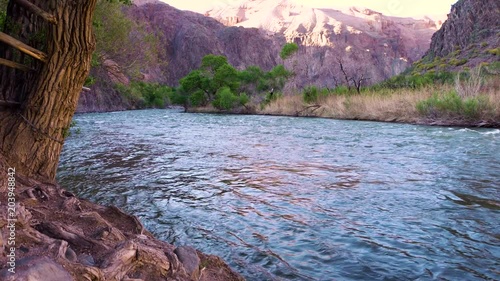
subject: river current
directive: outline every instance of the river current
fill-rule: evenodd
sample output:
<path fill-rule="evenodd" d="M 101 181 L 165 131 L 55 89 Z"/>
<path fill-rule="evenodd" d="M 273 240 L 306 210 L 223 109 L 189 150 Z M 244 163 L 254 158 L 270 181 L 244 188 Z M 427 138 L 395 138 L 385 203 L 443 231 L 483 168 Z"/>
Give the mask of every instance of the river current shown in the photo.
<path fill-rule="evenodd" d="M 234 115 L 191 114 L 173 110 L 145 110 L 108 113 L 75 115 L 76 127 L 65 143 L 58 172 L 59 183 L 79 196 L 101 204 L 113 204 L 139 217 L 148 229 L 158 237 L 176 245 L 190 245 L 206 253 L 218 255 L 249 280 L 500 280 L 500 130 L 432 127 L 386 123 L 304 118 Z"/>

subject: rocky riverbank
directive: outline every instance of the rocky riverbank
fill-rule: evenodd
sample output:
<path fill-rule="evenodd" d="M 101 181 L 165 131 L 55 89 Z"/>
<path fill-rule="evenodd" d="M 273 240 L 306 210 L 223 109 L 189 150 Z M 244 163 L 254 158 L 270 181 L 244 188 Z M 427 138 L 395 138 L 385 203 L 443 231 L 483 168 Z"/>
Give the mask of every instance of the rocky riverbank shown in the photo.
<path fill-rule="evenodd" d="M 0 154 L 0 245 L 2 252 L 0 259 L 0 279 L 21 281 L 28 280 L 60 281 L 79 280 L 126 280 L 130 281 L 151 280 L 245 280 L 231 269 L 220 257 L 202 253 L 188 246 L 177 247 L 157 239 L 147 231 L 137 217 L 129 215 L 114 206 L 101 206 L 79 198 L 58 185 L 25 177 L 10 170 L 3 156 Z"/>

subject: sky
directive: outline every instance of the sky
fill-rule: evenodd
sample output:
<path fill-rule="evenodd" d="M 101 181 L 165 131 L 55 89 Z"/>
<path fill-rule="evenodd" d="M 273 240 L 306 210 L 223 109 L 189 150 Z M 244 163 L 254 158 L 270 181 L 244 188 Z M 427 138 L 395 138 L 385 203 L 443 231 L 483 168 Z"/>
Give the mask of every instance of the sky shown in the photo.
<path fill-rule="evenodd" d="M 445 15 L 449 13 L 452 4 L 456 3 L 458 0 L 347 0 L 295 0 L 295 2 L 305 6 L 309 6 L 317 8 L 322 8 L 327 7 L 331 8 L 336 7 L 340 8 L 348 6 L 357 6 L 369 8 L 389 16 L 406 17 L 421 17 L 425 15 Z M 202 13 L 215 6 L 233 4 L 238 4 L 242 0 L 160 0 L 180 9 L 185 10 L 189 10 Z"/>

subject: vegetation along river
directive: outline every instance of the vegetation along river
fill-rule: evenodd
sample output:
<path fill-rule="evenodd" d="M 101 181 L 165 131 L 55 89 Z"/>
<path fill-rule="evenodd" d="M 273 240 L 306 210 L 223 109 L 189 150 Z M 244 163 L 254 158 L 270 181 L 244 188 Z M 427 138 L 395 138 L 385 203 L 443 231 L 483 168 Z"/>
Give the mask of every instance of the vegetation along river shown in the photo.
<path fill-rule="evenodd" d="M 500 280 L 500 130 L 433 127 L 371 122 L 261 116 L 190 114 L 174 110 L 146 110 L 82 115 L 75 116 L 79 135 L 73 127 L 73 133 L 66 141 L 58 172 L 60 184 L 82 197 L 103 204 L 113 204 L 140 217 L 148 229 L 161 238 L 176 245 L 191 245 L 207 253 L 219 255 L 249 280 Z"/>

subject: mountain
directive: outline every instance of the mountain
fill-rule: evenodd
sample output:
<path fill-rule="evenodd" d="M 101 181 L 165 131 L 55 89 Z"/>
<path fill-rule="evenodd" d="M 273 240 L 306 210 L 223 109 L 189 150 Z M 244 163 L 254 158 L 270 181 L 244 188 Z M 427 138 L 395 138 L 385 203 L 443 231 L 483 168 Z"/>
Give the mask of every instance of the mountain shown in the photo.
<path fill-rule="evenodd" d="M 433 35 L 429 50 L 425 54 L 423 61 L 432 62 L 439 61 L 441 68 L 445 68 L 449 70 L 459 70 L 467 67 L 471 68 L 483 63 L 500 62 L 500 2 L 496 0 L 461 0 L 453 5 L 447 19 L 439 30 Z"/>
<path fill-rule="evenodd" d="M 239 69 L 255 65 L 267 70 L 282 63 L 297 74 L 288 85 L 288 89 L 314 85 L 333 88 L 341 79 L 339 60 L 343 63 L 344 68 L 363 72 L 364 77 L 369 77 L 369 83 L 374 83 L 400 73 L 425 53 L 429 46 L 431 37 L 437 28 L 436 22 L 429 19 L 419 19 L 391 17 L 368 9 L 354 7 L 343 11 L 332 9 L 317 9 L 296 5 L 293 1 L 262 0 L 246 1 L 237 6 L 230 6 L 217 10 L 211 10 L 204 15 L 188 11 L 182 11 L 164 3 L 152 0 L 136 0 L 135 4 L 125 9 L 127 16 L 159 40 L 158 61 L 142 67 L 140 71 L 144 81 L 157 82 L 173 86 L 178 85 L 178 80 L 200 66 L 201 59 L 208 54 L 224 55 L 232 65 Z M 91 91 L 83 93 L 78 108 L 79 112 L 114 110 L 130 108 L 113 86 L 118 80 L 128 82 L 130 78 L 121 73 L 128 61 L 115 61 L 108 59 L 97 69 L 93 70 L 93 75 L 99 77 L 98 82 L 91 86 Z M 279 57 L 280 50 L 286 42 L 296 42 L 299 46 L 299 52 L 285 62 Z M 129 61 L 133 61 L 134 53 L 126 55 Z M 142 42 L 136 42 L 137 48 L 143 48 Z"/>
<path fill-rule="evenodd" d="M 424 55 L 429 46 L 432 35 L 437 30 L 441 23 L 428 18 L 418 19 L 387 16 L 379 12 L 364 8 L 356 7 L 341 10 L 331 9 L 318 9 L 296 4 L 293 0 L 249 0 L 235 5 L 209 10 L 204 14 L 216 19 L 227 26 L 239 26 L 247 28 L 259 28 L 265 30 L 270 34 L 278 34 L 284 36 L 288 42 L 295 42 L 301 46 L 301 52 L 297 59 L 299 65 L 308 65 L 301 72 L 298 87 L 308 83 L 332 87 L 330 80 L 338 57 L 342 58 L 366 69 L 371 78 L 371 82 L 377 82 L 400 73 L 415 61 Z"/>

